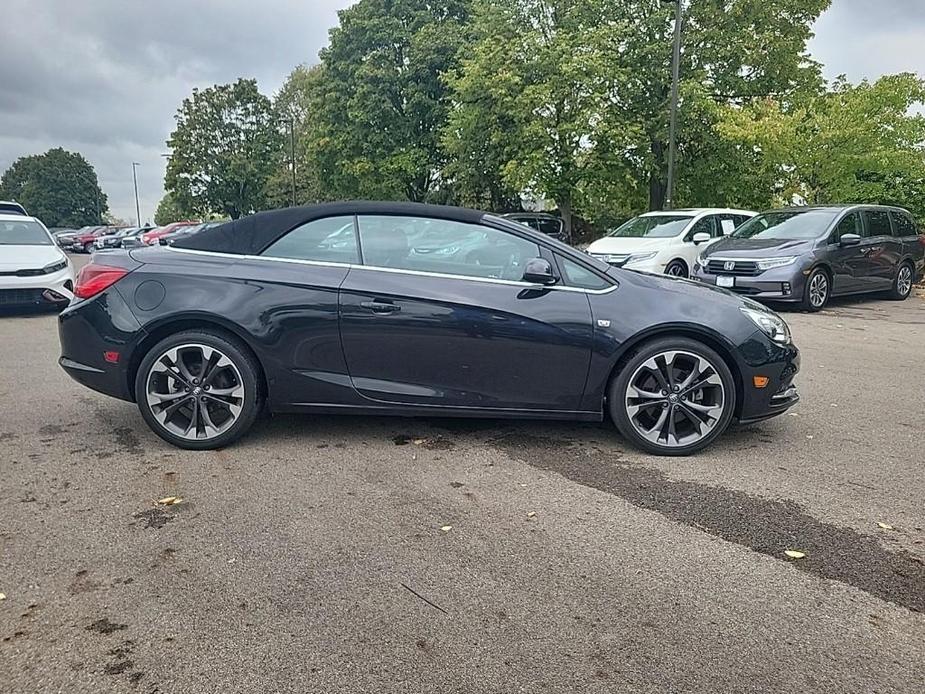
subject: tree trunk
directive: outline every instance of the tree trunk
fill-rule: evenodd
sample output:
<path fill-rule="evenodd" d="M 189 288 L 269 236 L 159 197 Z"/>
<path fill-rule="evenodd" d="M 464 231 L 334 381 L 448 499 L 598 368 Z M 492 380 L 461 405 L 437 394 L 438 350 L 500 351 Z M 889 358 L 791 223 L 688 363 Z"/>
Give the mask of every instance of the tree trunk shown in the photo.
<path fill-rule="evenodd" d="M 568 243 L 572 245 L 573 225 L 573 219 L 571 199 L 570 196 L 566 196 L 558 202 L 559 209 L 564 225 L 564 229 Z"/>

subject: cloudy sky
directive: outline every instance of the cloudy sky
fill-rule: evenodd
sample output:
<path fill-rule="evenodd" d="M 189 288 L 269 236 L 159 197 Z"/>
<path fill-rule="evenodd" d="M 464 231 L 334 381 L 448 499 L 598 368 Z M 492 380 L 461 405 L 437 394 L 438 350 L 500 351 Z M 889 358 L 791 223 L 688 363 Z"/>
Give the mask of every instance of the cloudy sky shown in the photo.
<path fill-rule="evenodd" d="M 94 164 L 115 216 L 131 221 L 135 218 L 131 162 L 139 162 L 138 177 L 142 220 L 151 219 L 162 192 L 165 141 L 174 127 L 173 116 L 180 102 L 194 88 L 235 80 L 239 76 L 256 77 L 263 93 L 274 94 L 294 65 L 314 62 L 340 9 L 350 4 L 350 0 L 262 0 L 258 3 L 235 0 L 79 0 L 3 0 L 5 20 L 0 27 L 0 173 L 18 157 L 60 146 L 83 153 Z M 925 0 L 834 0 L 833 7 L 820 18 L 810 49 L 830 78 L 845 73 L 852 81 L 907 70 L 925 74 Z"/>

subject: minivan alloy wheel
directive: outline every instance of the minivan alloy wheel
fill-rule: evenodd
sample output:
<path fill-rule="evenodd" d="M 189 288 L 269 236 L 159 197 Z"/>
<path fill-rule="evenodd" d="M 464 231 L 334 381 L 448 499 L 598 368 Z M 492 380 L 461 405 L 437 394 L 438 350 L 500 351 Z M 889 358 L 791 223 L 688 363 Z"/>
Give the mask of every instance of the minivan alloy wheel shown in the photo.
<path fill-rule="evenodd" d="M 639 366 L 629 379 L 625 395 L 625 407 L 630 422 L 636 432 L 655 445 L 668 447 L 681 447 L 693 445 L 711 433 L 723 416 L 727 402 L 723 381 L 713 364 L 702 356 L 687 351 L 674 350 L 657 353 Z"/>
<path fill-rule="evenodd" d="M 811 304 L 815 307 L 820 308 L 825 305 L 828 297 L 829 288 L 828 287 L 828 276 L 823 272 L 816 272 L 810 280 L 809 293 L 809 297 Z"/>
<path fill-rule="evenodd" d="M 906 296 L 911 292 L 912 282 L 912 270 L 908 264 L 906 264 L 899 269 L 899 273 L 897 277 L 897 291 L 900 296 Z"/>
<path fill-rule="evenodd" d="M 145 379 L 145 388 L 147 404 L 156 421 L 171 434 L 187 440 L 206 440 L 214 438 L 229 430 L 241 415 L 245 394 L 244 381 L 238 368 L 228 356 L 212 346 L 194 343 L 171 347 L 154 361 Z"/>

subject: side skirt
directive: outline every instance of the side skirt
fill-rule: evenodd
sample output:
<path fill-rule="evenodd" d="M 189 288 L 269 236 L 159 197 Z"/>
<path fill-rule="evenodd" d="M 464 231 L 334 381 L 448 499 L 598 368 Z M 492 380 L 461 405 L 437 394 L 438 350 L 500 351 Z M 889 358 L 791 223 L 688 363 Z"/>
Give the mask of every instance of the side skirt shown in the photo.
<path fill-rule="evenodd" d="M 579 421 L 603 421 L 603 412 L 514 409 L 471 408 L 447 406 L 412 406 L 398 405 L 364 406 L 318 403 L 291 403 L 284 405 L 277 405 L 272 408 L 273 413 L 312 413 L 379 416 L 424 417 L 440 417 L 556 420 Z"/>

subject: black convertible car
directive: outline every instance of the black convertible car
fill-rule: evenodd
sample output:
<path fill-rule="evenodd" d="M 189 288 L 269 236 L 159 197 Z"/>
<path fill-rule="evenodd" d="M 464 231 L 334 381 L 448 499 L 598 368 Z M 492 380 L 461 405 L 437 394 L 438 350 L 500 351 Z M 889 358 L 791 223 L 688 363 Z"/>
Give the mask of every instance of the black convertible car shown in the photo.
<path fill-rule="evenodd" d="M 165 247 L 99 252 L 80 273 L 73 303 L 60 315 L 61 365 L 76 380 L 103 393 L 137 403 L 144 419 L 159 436 L 184 449 L 224 447 L 248 431 L 260 411 L 543 418 L 598 421 L 609 413 L 624 436 L 645 451 L 672 455 L 689 454 L 709 444 L 735 419 L 748 423 L 780 414 L 799 400 L 792 382 L 800 361 L 784 320 L 753 301 L 692 282 L 613 268 L 523 225 L 478 211 L 413 204 L 357 202 L 321 205 L 266 212 L 214 227 Z"/>

